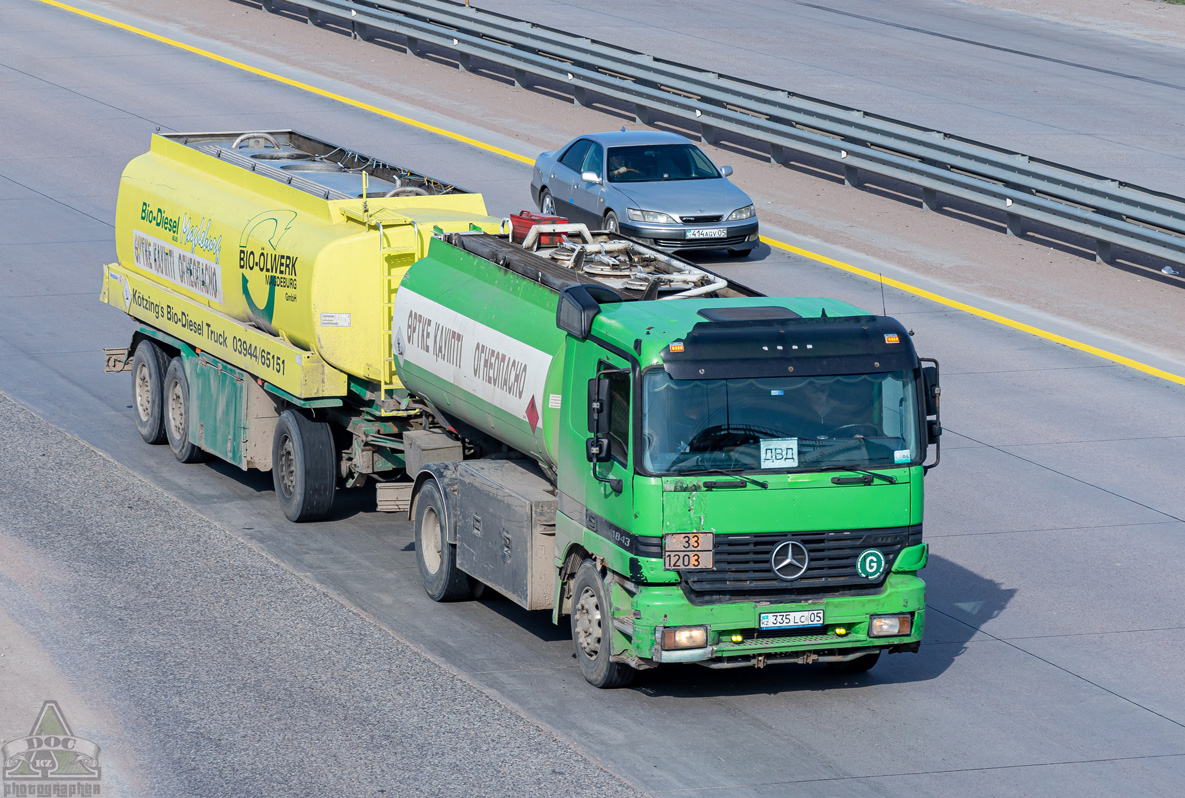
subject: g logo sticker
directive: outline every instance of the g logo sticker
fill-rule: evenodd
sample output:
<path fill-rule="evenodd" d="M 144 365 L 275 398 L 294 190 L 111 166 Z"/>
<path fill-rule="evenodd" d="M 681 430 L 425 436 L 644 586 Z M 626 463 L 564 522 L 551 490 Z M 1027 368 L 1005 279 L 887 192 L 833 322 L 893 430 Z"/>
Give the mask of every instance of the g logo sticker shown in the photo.
<path fill-rule="evenodd" d="M 884 556 L 879 550 L 873 549 L 869 549 L 862 552 L 859 556 L 857 563 L 858 572 L 860 576 L 870 580 L 878 578 L 885 571 L 886 561 Z"/>

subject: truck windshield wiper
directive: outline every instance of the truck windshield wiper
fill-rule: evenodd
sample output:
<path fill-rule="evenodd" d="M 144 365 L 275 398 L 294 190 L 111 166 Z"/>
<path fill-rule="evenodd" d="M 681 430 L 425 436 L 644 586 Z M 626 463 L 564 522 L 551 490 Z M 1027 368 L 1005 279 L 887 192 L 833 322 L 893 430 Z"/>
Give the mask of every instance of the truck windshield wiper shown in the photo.
<path fill-rule="evenodd" d="M 729 476 L 733 476 L 752 484 L 756 485 L 763 489 L 768 489 L 769 485 L 768 482 L 763 481 L 752 478 L 740 473 L 723 469 L 705 469 L 701 470 L 682 472 L 681 476 L 707 476 L 712 475 Z M 706 488 L 721 486 L 709 483 L 705 483 Z M 727 483 L 730 484 L 738 484 L 736 483 Z"/>
<path fill-rule="evenodd" d="M 848 471 L 865 475 L 870 478 L 864 484 L 870 484 L 873 478 L 883 480 L 891 484 L 896 484 L 898 480 L 894 477 L 884 474 L 862 469 L 852 465 L 834 464 L 817 469 L 820 471 Z M 838 478 L 834 478 L 833 481 Z"/>

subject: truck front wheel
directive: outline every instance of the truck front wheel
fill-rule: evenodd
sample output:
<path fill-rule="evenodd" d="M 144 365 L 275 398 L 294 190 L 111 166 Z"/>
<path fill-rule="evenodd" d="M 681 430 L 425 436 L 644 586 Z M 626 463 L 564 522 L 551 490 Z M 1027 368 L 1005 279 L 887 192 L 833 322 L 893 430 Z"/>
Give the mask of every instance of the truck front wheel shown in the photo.
<path fill-rule="evenodd" d="M 435 601 L 442 602 L 455 601 L 475 597 L 474 581 L 456 566 L 456 547 L 447 540 L 447 517 L 445 503 L 436 480 L 430 479 L 423 484 L 415 500 L 415 544 L 418 565 L 426 593 Z"/>
<path fill-rule="evenodd" d="M 572 596 L 571 626 L 577 659 L 585 679 L 591 684 L 599 688 L 615 688 L 628 685 L 633 679 L 636 672 L 632 667 L 611 660 L 611 636 L 612 630 L 611 607 L 601 575 L 591 560 L 585 560 L 578 570 L 573 583 Z"/>
<path fill-rule="evenodd" d="M 286 409 L 277 420 L 273 442 L 273 484 L 283 513 L 290 521 L 297 522 L 321 520 L 328 515 L 332 507 L 336 485 L 335 450 L 332 433 L 328 423 L 313 421 L 295 410 Z"/>
<path fill-rule="evenodd" d="M 169 364 L 165 377 L 163 391 L 165 426 L 166 434 L 169 444 L 178 461 L 188 464 L 202 461 L 205 457 L 205 453 L 190 441 L 189 433 L 191 417 L 190 393 L 183 363 L 180 357 L 174 357 Z"/>
<path fill-rule="evenodd" d="M 168 361 L 167 357 L 155 343 L 146 339 L 140 341 L 135 350 L 132 363 L 132 402 L 137 430 L 145 442 L 154 445 L 163 443 L 167 440 L 163 410 L 164 382 Z"/>

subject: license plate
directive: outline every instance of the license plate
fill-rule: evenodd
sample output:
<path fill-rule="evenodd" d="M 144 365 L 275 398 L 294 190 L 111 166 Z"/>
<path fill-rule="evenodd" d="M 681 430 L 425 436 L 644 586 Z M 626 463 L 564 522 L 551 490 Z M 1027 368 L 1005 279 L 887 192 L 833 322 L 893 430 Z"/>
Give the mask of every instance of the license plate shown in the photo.
<path fill-rule="evenodd" d="M 711 570 L 714 566 L 714 533 L 676 533 L 663 536 L 664 557 L 664 570 Z"/>
<path fill-rule="evenodd" d="M 764 629 L 777 629 L 822 626 L 824 622 L 824 611 L 820 609 L 790 612 L 779 612 L 761 613 L 759 617 L 759 628 Z"/>
<path fill-rule="evenodd" d="M 722 238 L 726 237 L 726 229 L 722 228 L 712 228 L 708 229 L 690 229 L 686 230 L 686 239 L 717 238 Z"/>

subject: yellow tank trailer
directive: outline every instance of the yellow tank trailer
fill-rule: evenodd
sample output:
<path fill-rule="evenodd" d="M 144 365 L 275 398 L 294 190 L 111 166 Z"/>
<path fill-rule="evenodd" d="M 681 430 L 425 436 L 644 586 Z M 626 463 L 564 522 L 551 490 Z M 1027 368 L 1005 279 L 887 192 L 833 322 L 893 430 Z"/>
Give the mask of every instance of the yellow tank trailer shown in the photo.
<path fill-rule="evenodd" d="M 246 468 L 272 468 L 285 513 L 295 521 L 324 516 L 331 506 L 339 450 L 349 449 L 341 468 L 349 485 L 403 467 L 402 445 L 395 440 L 417 415 L 397 377 L 391 349 L 392 309 L 396 290 L 408 267 L 426 253 L 429 239 L 440 232 L 499 231 L 504 223 L 487 215 L 482 197 L 450 184 L 293 131 L 153 135 L 149 151 L 129 162 L 121 178 L 116 216 L 117 263 L 106 266 L 101 298 L 140 322 L 129 349 L 109 351 L 108 369 L 132 370 L 134 415 L 142 436 L 150 443 L 169 442 L 180 460 L 193 462 L 209 452 Z M 333 474 L 304 486 L 311 473 L 303 459 L 333 460 Z"/>

